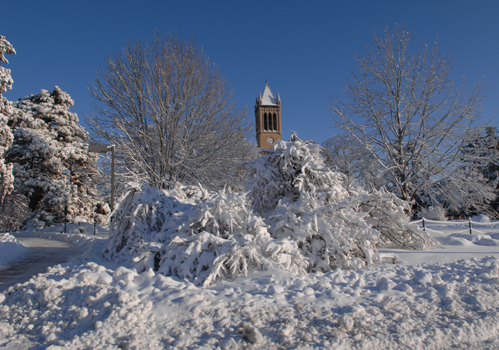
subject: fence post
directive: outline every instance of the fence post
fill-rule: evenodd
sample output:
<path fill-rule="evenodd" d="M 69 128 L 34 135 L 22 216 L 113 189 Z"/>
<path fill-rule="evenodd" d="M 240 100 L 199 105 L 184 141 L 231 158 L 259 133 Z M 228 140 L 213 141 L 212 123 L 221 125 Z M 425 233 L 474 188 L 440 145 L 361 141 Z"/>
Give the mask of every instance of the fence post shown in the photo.
<path fill-rule="evenodd" d="M 425 218 L 423 217 L 422 219 L 423 231 L 425 231 Z"/>
<path fill-rule="evenodd" d="M 68 207 L 66 203 L 65 208 L 65 224 L 64 233 L 67 233 L 67 221 Z"/>
<path fill-rule="evenodd" d="M 472 224 L 471 217 L 469 217 L 469 228 L 470 236 L 472 233 Z"/>

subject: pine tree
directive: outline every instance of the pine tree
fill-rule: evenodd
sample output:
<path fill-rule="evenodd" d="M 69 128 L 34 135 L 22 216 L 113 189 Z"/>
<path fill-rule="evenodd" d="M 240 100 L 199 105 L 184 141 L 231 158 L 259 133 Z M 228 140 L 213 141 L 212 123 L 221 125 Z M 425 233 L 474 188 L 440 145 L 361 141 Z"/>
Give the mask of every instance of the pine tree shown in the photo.
<path fill-rule="evenodd" d="M 488 163 L 481 169 L 482 173 L 487 180 L 487 183 L 493 188 L 495 193 L 495 197 L 492 201 L 490 205 L 492 212 L 496 212 L 495 213 L 496 218 L 499 214 L 499 130 L 495 127 L 487 127 L 485 131 L 486 131 L 485 143 L 487 150 L 486 155 L 488 159 Z"/>
<path fill-rule="evenodd" d="M 90 220 L 94 215 L 94 193 L 91 187 L 91 176 L 95 174 L 96 155 L 88 153 L 88 134 L 80 124 L 77 115 L 68 110 L 74 103 L 69 95 L 56 86 L 52 93 L 43 89 L 39 94 L 31 95 L 15 103 L 15 110 L 8 122 L 14 133 L 14 141 L 7 159 L 15 164 L 16 183 L 29 198 L 29 207 L 35 214 L 32 220 L 39 222 L 43 225 L 62 222 L 67 218 L 70 222 Z"/>
<path fill-rule="evenodd" d="M 5 164 L 5 157 L 10 146 L 11 146 L 13 139 L 13 135 L 8 125 L 8 117 L 12 112 L 12 107 L 11 102 L 1 95 L 3 93 L 12 88 L 13 81 L 10 70 L 0 66 L 0 204 L 3 203 L 5 196 L 13 190 L 14 177 L 13 177 L 11 164 Z M 12 45 L 4 38 L 6 37 L 0 35 L 0 63 L 8 64 L 8 60 L 3 56 L 6 54 L 16 54 L 16 52 Z"/>
<path fill-rule="evenodd" d="M 480 183 L 481 187 L 468 191 L 459 202 L 460 206 L 456 208 L 450 208 L 457 212 L 466 215 L 487 214 L 496 217 L 499 206 L 499 136 L 497 128 L 493 127 L 486 127 L 485 130 L 477 128 L 470 139 L 461 149 L 461 157 L 462 165 L 460 171 L 466 172 L 467 178 L 473 178 L 475 182 Z M 465 184 L 460 186 L 461 188 L 454 192 L 459 192 L 467 186 Z"/>

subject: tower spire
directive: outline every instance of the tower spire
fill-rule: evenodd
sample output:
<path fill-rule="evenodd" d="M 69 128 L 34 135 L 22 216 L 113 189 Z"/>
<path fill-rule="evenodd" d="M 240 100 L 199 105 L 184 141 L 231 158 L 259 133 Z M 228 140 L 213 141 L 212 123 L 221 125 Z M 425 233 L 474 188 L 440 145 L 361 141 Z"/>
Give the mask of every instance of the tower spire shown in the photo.
<path fill-rule="evenodd" d="M 263 93 L 260 92 L 255 107 L 256 137 L 258 147 L 268 149 L 272 148 L 277 141 L 281 140 L 281 102 L 279 92 L 277 95 L 277 100 L 274 96 L 268 84 L 268 80 L 266 79 Z"/>

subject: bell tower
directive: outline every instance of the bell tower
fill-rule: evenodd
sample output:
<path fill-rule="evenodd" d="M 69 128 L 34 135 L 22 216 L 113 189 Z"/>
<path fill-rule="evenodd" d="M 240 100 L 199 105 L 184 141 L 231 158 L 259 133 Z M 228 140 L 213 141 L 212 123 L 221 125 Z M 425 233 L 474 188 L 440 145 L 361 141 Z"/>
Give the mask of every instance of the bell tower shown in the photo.
<path fill-rule="evenodd" d="M 261 148 L 269 149 L 273 147 L 274 143 L 281 140 L 281 102 L 279 94 L 277 92 L 277 99 L 275 98 L 266 80 L 266 83 L 263 94 L 261 92 L 256 100 L 255 109 L 256 132 L 257 146 Z"/>

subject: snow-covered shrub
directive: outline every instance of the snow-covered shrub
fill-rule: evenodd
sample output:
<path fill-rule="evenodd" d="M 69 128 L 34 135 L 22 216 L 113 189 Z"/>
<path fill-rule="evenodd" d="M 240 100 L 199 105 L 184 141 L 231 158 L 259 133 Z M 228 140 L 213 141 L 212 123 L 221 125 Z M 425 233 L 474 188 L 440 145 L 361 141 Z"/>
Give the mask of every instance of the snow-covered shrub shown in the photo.
<path fill-rule="evenodd" d="M 424 218 L 430 220 L 446 221 L 446 211 L 443 207 L 439 206 L 429 206 L 426 208 L 421 208 L 420 212 L 419 213 L 420 218 Z"/>
<path fill-rule="evenodd" d="M 191 280 L 198 284 L 208 285 L 218 278 L 231 278 L 246 274 L 253 269 L 281 268 L 300 272 L 305 270 L 306 264 L 295 244 L 287 239 L 273 239 L 268 232 L 261 218 L 253 214 L 245 193 L 229 193 L 223 190 L 218 193 L 211 193 L 200 187 L 176 185 L 173 190 L 163 190 L 133 187 L 118 200 L 109 244 L 106 250 L 107 258 L 121 260 L 132 260 L 139 272 L 151 268 L 165 275 L 172 275 Z"/>
<path fill-rule="evenodd" d="M 365 221 L 372 227 L 379 231 L 382 244 L 388 244 L 405 249 L 426 249 L 437 248 L 441 246 L 439 242 L 429 236 L 427 232 L 420 230 L 417 225 L 410 223 L 410 218 L 408 214 L 410 210 L 410 203 L 401 199 L 394 194 L 390 192 L 383 190 L 367 192 L 359 189 L 361 200 L 359 207 L 359 211 L 366 214 Z"/>
<path fill-rule="evenodd" d="M 91 182 L 91 177 L 96 175 L 95 167 L 96 155 L 88 152 L 88 134 L 80 124 L 77 115 L 68 110 L 75 103 L 66 92 L 62 91 L 58 86 L 52 93 L 43 89 L 39 94 L 31 95 L 15 103 L 14 111 L 9 120 L 9 126 L 13 129 L 14 141 L 6 159 L 15 164 L 16 184 L 29 199 L 29 207 L 35 214 L 30 220 L 32 225 L 39 226 L 62 222 L 67 217 L 69 222 L 89 221 L 94 217 L 95 199 L 94 187 Z"/>
<path fill-rule="evenodd" d="M 344 186 L 345 177 L 340 173 L 332 171 L 325 166 L 320 146 L 314 142 L 301 140 L 294 133 L 289 142 L 280 141 L 270 150 L 263 151 L 263 156 L 252 163 L 254 176 L 250 181 L 250 189 L 253 196 L 255 212 L 260 213 L 266 222 L 271 226 L 270 231 L 274 238 L 288 238 L 296 242 L 308 259 L 310 271 L 320 270 L 324 271 L 336 268 L 358 268 L 379 260 L 375 247 L 390 242 L 405 248 L 421 249 L 439 246 L 437 242 L 415 226 L 409 224 L 409 219 L 405 212 L 409 210 L 408 203 L 385 191 L 374 191 L 370 193 L 360 189 L 351 189 L 347 191 Z"/>
<path fill-rule="evenodd" d="M 272 150 L 263 151 L 263 156 L 257 159 L 251 164 L 254 177 L 249 180 L 249 188 L 253 197 L 255 211 L 264 215 L 273 211 L 281 200 L 285 202 L 295 202 L 305 194 L 311 195 L 324 204 L 331 204 L 339 202 L 343 199 L 348 197 L 348 193 L 342 185 L 345 178 L 341 173 L 330 171 L 325 164 L 321 152 L 321 148 L 317 143 L 299 139 L 297 135 L 293 134 L 289 142 L 280 141 L 276 143 Z"/>
<path fill-rule="evenodd" d="M 0 203 L 2 203 L 5 196 L 13 190 L 14 178 L 12 172 L 13 167 L 12 164 L 6 164 L 5 161 L 6 154 L 13 141 L 13 135 L 9 126 L 8 125 L 8 117 L 12 112 L 12 104 L 1 94 L 12 88 L 13 81 L 10 70 L 0 66 Z M 6 40 L 4 36 L 0 35 L 0 64 L 3 63 L 8 64 L 8 60 L 3 56 L 6 54 L 16 54 L 16 52 L 12 45 Z"/>
<path fill-rule="evenodd" d="M 330 171 L 324 164 L 319 146 L 311 141 L 302 141 L 295 134 L 289 142 L 279 141 L 273 149 L 264 151 L 264 155 L 252 163 L 254 176 L 250 182 L 248 193 L 210 192 L 201 187 L 185 186 L 178 184 L 168 191 L 132 185 L 119 199 L 114 214 L 111 238 L 105 252 L 107 258 L 132 262 L 139 272 L 152 269 L 166 275 L 174 275 L 206 286 L 216 280 L 245 275 L 252 269 L 278 268 L 300 272 L 326 271 L 337 268 L 359 268 L 382 260 L 383 255 L 377 253 L 376 248 L 384 243 L 392 243 L 405 248 L 420 249 L 438 246 L 426 233 L 411 225 L 406 213 L 409 209 L 408 203 L 385 191 L 366 192 L 360 189 L 346 190 L 343 184 L 344 177 L 339 173 Z"/>

